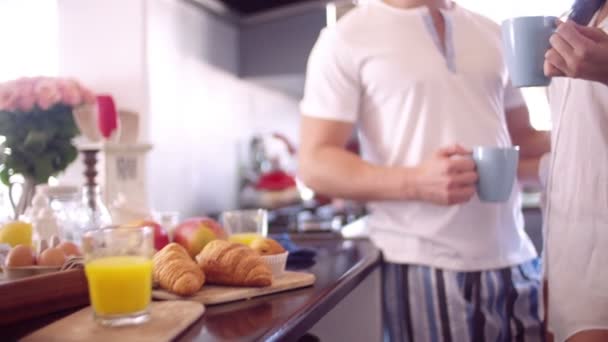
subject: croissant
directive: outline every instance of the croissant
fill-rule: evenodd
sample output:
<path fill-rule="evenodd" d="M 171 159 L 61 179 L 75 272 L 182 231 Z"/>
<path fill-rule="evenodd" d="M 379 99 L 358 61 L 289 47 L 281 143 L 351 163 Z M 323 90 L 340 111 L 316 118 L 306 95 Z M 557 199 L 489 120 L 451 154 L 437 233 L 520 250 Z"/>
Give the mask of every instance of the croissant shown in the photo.
<path fill-rule="evenodd" d="M 204 273 L 192 259 L 183 247 L 175 243 L 171 243 L 155 254 L 153 258 L 153 270 L 154 281 L 159 283 L 160 287 L 164 289 L 179 295 L 186 296 L 192 295 L 200 290 L 205 281 Z"/>
<path fill-rule="evenodd" d="M 207 244 L 203 250 L 197 255 L 196 259 L 199 265 L 205 274 L 209 283 L 221 285 L 247 286 L 262 287 L 271 285 L 272 281 L 272 274 L 270 269 L 256 252 L 244 245 L 222 240 L 214 240 Z"/>

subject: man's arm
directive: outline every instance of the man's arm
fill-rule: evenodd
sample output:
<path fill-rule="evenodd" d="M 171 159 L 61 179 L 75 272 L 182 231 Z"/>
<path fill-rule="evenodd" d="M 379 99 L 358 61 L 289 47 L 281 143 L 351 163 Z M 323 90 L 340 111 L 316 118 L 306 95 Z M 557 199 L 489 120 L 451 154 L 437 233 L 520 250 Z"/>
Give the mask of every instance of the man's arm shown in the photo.
<path fill-rule="evenodd" d="M 319 119 L 303 116 L 301 124 L 301 144 L 299 154 L 300 175 L 306 185 L 318 192 L 335 197 L 362 200 L 397 200 L 414 197 L 412 184 L 408 181 L 413 177 L 413 170 L 381 167 L 367 163 L 355 154 L 345 149 L 345 145 L 353 130 L 353 124 L 337 121 Z"/>
<path fill-rule="evenodd" d="M 508 110 L 506 116 L 508 129 L 514 145 L 520 146 L 520 159 L 518 173 L 519 180 L 526 183 L 538 184 L 539 180 L 539 162 L 542 155 L 550 151 L 550 137 L 549 132 L 539 131 L 533 128 L 530 123 L 529 114 L 526 106 L 522 106 L 514 109 Z"/>
<path fill-rule="evenodd" d="M 469 157 L 451 158 L 455 156 L 467 156 L 470 152 L 457 145 L 441 149 L 433 156 L 417 167 L 391 167 L 374 165 L 365 161 L 355 154 L 346 150 L 345 145 L 353 129 L 353 125 L 349 123 L 303 116 L 301 123 L 301 144 L 299 152 L 299 175 L 305 184 L 317 192 L 330 196 L 364 201 L 375 200 L 424 200 L 439 204 L 454 204 L 468 201 L 475 192 L 476 175 L 473 162 Z"/>

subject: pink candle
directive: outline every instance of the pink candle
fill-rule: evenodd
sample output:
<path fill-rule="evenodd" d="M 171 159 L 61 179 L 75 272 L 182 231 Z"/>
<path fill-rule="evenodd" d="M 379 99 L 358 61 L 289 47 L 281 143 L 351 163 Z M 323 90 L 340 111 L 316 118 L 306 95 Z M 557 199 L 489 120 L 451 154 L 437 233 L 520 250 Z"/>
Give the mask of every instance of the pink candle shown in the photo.
<path fill-rule="evenodd" d="M 109 95 L 96 95 L 98 110 L 98 125 L 101 133 L 104 138 L 108 139 L 111 135 L 117 128 L 117 112 L 113 98 Z"/>

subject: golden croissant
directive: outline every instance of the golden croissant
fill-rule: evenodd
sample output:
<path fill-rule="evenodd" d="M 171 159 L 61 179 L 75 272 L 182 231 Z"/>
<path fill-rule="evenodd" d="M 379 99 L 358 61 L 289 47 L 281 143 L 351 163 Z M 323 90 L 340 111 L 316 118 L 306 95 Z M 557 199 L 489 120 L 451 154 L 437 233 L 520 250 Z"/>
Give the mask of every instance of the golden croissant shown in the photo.
<path fill-rule="evenodd" d="M 261 287 L 272 285 L 272 274 L 270 269 L 257 253 L 250 248 L 241 244 L 220 240 L 211 241 L 195 258 L 206 276 L 207 282 L 220 285 L 248 286 Z"/>
<path fill-rule="evenodd" d="M 186 296 L 192 295 L 200 290 L 205 281 L 205 275 L 183 247 L 175 243 L 171 243 L 155 254 L 153 260 L 153 269 L 154 281 L 158 283 L 164 289 L 179 295 Z"/>

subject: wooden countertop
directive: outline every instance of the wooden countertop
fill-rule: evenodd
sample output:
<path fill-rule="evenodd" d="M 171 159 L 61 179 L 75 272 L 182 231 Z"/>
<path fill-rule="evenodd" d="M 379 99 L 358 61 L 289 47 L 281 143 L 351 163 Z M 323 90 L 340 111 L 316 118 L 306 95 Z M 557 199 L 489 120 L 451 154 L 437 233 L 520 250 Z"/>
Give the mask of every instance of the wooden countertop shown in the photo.
<path fill-rule="evenodd" d="M 222 341 L 226 340 L 261 341 L 294 341 L 305 333 L 371 273 L 381 262 L 380 252 L 367 240 L 314 240 L 295 240 L 299 245 L 318 249 L 315 265 L 301 269 L 315 274 L 317 278 L 315 285 L 311 287 L 257 298 L 249 300 L 207 307 L 205 314 L 177 339 L 183 341 Z M 0 327 L 3 336 L 6 340 L 17 339 L 53 321 L 63 317 L 76 310 L 69 310 L 11 326 Z"/>

